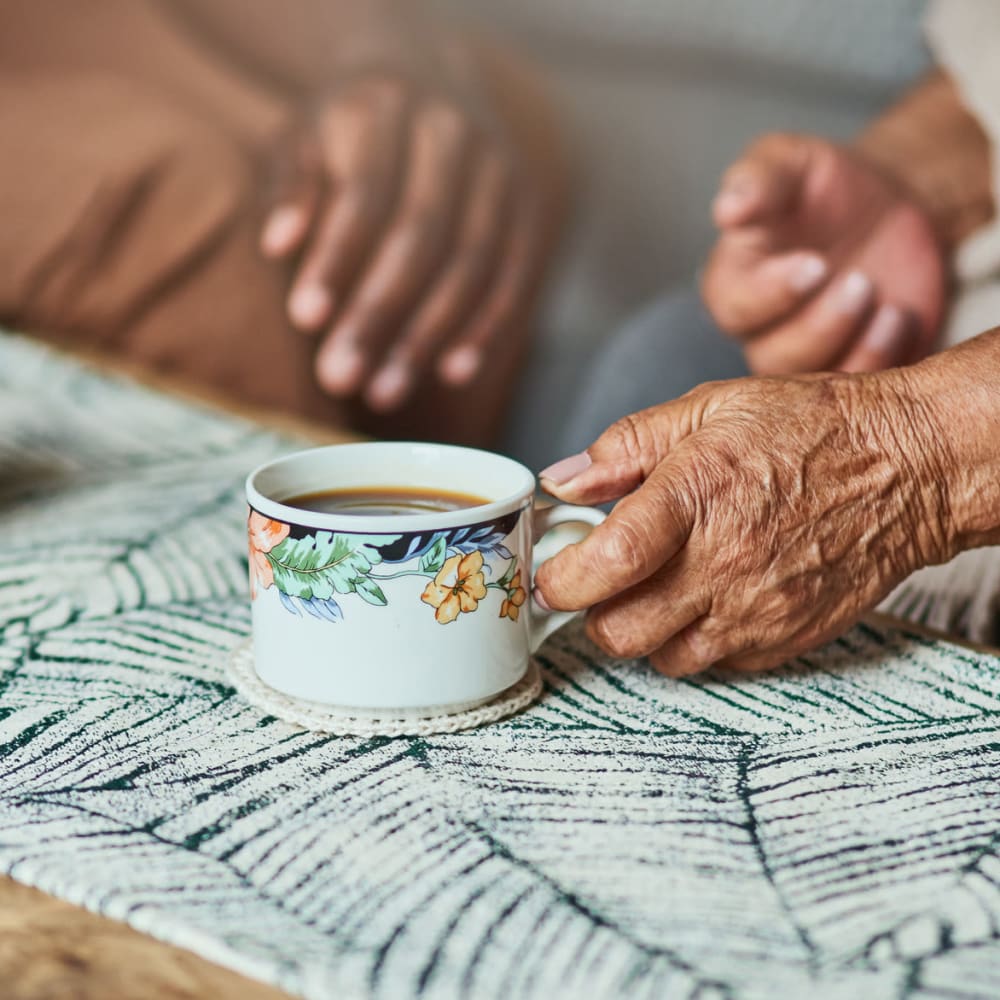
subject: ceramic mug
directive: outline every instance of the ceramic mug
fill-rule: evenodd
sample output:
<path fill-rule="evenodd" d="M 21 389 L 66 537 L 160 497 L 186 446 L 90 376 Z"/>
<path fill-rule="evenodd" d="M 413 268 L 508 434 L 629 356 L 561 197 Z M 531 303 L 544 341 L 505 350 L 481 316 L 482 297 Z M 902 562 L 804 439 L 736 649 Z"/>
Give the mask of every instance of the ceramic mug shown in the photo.
<path fill-rule="evenodd" d="M 303 451 L 263 465 L 250 474 L 246 483 L 255 670 L 264 683 L 289 695 L 363 713 L 432 714 L 461 711 L 483 703 L 517 682 L 527 670 L 530 655 L 543 639 L 573 614 L 543 611 L 530 599 L 534 547 L 557 524 L 577 540 L 605 517 L 600 510 L 561 505 L 534 509 L 535 476 L 518 462 L 485 451 L 435 444 L 389 442 L 336 445 Z M 477 495 L 490 502 L 457 510 L 391 515 L 314 512 L 286 504 L 288 499 L 325 490 L 403 486 Z"/>

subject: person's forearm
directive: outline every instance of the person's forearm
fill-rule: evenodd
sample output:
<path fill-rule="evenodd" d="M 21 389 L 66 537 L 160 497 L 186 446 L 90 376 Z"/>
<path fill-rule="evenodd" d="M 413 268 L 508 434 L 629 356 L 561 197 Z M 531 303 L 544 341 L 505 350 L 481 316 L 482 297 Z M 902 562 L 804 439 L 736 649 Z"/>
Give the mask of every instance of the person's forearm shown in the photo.
<path fill-rule="evenodd" d="M 946 74 L 936 71 L 871 124 L 859 137 L 857 146 L 869 159 L 897 178 L 923 205 L 945 245 L 953 247 L 971 232 L 991 219 L 995 212 L 990 180 L 990 143 L 976 120 L 962 104 L 956 86 Z"/>
<path fill-rule="evenodd" d="M 391 66 L 404 72 L 418 49 L 407 43 L 421 27 L 405 0 L 205 0 L 157 0 L 169 14 L 256 75 L 287 91 L 311 93 L 319 91 L 353 71 Z"/>
<path fill-rule="evenodd" d="M 1000 544 L 1000 327 L 912 367 L 871 377 L 891 379 L 904 386 L 903 405 L 923 429 L 924 446 L 939 469 L 940 491 L 948 514 L 947 549 L 950 554 L 985 545 Z"/>

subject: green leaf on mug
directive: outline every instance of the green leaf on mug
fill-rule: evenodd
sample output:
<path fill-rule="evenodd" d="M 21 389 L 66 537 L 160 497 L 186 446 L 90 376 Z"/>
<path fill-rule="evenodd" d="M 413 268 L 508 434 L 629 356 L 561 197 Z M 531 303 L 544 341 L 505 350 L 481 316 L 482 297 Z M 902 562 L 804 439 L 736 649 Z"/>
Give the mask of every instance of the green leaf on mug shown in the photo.
<path fill-rule="evenodd" d="M 388 603 L 384 593 L 381 589 L 375 582 L 368 578 L 359 578 L 356 582 L 357 592 L 367 603 L 379 606 L 384 606 Z"/>
<path fill-rule="evenodd" d="M 420 571 L 425 572 L 438 573 L 446 560 L 447 552 L 447 545 L 446 538 L 443 534 L 424 555 L 421 559 L 419 565 Z"/>
<path fill-rule="evenodd" d="M 511 561 L 501 578 L 497 581 L 498 585 L 505 588 L 508 587 L 512 580 L 516 570 L 517 564 L 517 557 L 515 556 Z"/>
<path fill-rule="evenodd" d="M 398 540 L 399 536 L 386 535 L 370 536 L 347 534 L 338 534 L 322 531 L 315 535 L 296 539 L 287 538 L 266 554 L 273 570 L 275 586 L 281 591 L 292 596 L 304 598 L 330 599 L 334 593 L 345 594 L 360 591 L 360 581 L 365 580 L 370 569 L 383 561 L 377 546 L 384 546 Z M 375 587 L 378 592 L 370 602 L 386 604 L 385 596 Z"/>

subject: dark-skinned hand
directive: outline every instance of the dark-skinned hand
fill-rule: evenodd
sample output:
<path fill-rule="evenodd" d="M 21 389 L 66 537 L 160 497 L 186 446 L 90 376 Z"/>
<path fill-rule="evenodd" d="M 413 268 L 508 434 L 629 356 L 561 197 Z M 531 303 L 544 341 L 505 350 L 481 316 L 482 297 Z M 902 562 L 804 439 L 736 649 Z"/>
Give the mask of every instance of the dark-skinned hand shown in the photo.
<path fill-rule="evenodd" d="M 472 62 L 455 47 L 434 73 L 395 74 L 387 69 L 353 74 L 319 103 L 306 130 L 288 147 L 295 155 L 262 233 L 262 249 L 271 256 L 294 258 L 296 272 L 287 304 L 294 325 L 321 338 L 315 361 L 317 382 L 333 396 L 361 395 L 370 407 L 385 413 L 403 404 L 421 379 L 433 375 L 455 386 L 471 382 L 514 317 L 523 315 L 547 248 L 543 190 Z"/>

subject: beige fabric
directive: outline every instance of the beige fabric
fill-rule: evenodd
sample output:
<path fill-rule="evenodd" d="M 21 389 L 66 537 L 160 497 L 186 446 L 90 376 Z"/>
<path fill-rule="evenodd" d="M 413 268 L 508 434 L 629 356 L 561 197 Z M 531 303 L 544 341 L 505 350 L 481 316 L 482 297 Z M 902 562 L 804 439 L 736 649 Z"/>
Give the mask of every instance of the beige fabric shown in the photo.
<path fill-rule="evenodd" d="M 1000 158 L 994 154 L 1000 138 L 1000 4 L 982 0 L 935 0 L 928 9 L 925 24 L 926 35 L 937 61 L 954 79 L 966 105 L 975 115 L 990 139 L 994 152 L 992 170 L 994 198 L 1000 204 Z M 950 346 L 1000 323 L 1000 217 L 995 217 L 992 223 L 976 231 L 959 249 L 956 266 L 961 288 L 944 337 L 944 346 Z"/>
<path fill-rule="evenodd" d="M 973 111 L 990 140 L 994 152 L 992 175 L 995 201 L 1000 205 L 1000 157 L 994 155 L 1000 139 L 1000 4 L 987 0 L 935 0 L 928 9 L 925 24 L 926 36 L 937 62 L 955 79 L 967 107 Z M 1000 547 L 968 551 L 946 565 L 926 568 L 911 576 L 881 606 L 881 610 L 986 644 L 1000 642 Z M 942 347 L 952 346 L 1000 324 L 1000 217 L 975 232 L 960 248 L 955 262 L 960 285 L 942 340 Z"/>
<path fill-rule="evenodd" d="M 928 626 L 941 632 L 989 645 L 1000 645 L 1000 548 L 984 548 L 963 553 L 949 564 L 925 568 L 912 575 L 880 605 L 879 610 L 891 615 Z"/>

